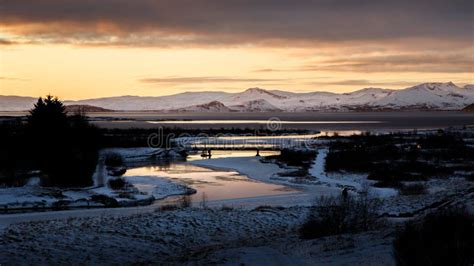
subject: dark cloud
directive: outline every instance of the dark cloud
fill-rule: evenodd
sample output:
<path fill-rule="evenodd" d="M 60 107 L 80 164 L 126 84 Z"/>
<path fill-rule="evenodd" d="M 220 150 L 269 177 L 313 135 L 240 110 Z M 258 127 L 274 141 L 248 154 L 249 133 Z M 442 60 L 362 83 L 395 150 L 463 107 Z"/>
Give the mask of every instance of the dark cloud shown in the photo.
<path fill-rule="evenodd" d="M 453 73 L 470 73 L 474 72 L 474 54 L 472 50 L 469 50 L 458 53 L 418 54 L 401 54 L 395 55 L 367 56 L 360 56 L 334 59 L 320 62 L 316 62 L 308 64 L 300 68 L 301 71 L 332 71 L 377 72 L 410 72 Z"/>
<path fill-rule="evenodd" d="M 286 81 L 283 79 L 268 79 L 248 78 L 244 78 L 222 77 L 201 77 L 176 77 L 154 78 L 145 78 L 138 80 L 143 83 L 158 84 L 162 83 L 165 84 L 184 84 L 205 83 L 221 83 L 244 82 L 265 82 Z"/>
<path fill-rule="evenodd" d="M 324 80 L 328 78 L 310 78 L 288 79 L 269 79 L 247 78 L 217 77 L 167 77 L 163 78 L 146 78 L 138 80 L 143 83 L 156 84 L 179 85 L 189 85 L 203 83 L 247 83 L 245 82 L 254 83 L 260 83 L 266 86 L 278 86 L 283 83 L 292 82 L 296 82 L 300 84 L 313 85 L 329 85 L 352 86 L 361 86 L 372 87 L 376 86 L 383 87 L 395 86 L 399 87 L 404 86 L 409 86 L 420 83 L 422 82 L 396 81 L 380 81 L 376 82 L 362 79 L 354 80 Z M 202 86 L 197 88 L 202 89 Z M 316 80 L 318 79 L 324 79 L 322 80 Z"/>
<path fill-rule="evenodd" d="M 349 80 L 327 81 L 321 81 L 309 82 L 305 84 L 312 85 L 331 85 L 350 86 L 354 86 L 377 87 L 381 87 L 386 88 L 391 86 L 402 87 L 406 87 L 411 86 L 422 83 L 422 82 L 397 81 L 383 81 L 375 82 L 367 80 L 361 79 L 359 80 Z"/>
<path fill-rule="evenodd" d="M 9 30 L 30 38 L 52 42 L 67 42 L 84 44 L 151 45 L 175 45 L 184 44 L 219 45 L 248 43 L 309 42 L 359 40 L 379 40 L 400 38 L 473 39 L 473 0 L 402 0 L 398 1 L 390 0 L 257 0 L 199 0 L 62 0 L 3 0 L 0 12 L 0 23 Z"/>

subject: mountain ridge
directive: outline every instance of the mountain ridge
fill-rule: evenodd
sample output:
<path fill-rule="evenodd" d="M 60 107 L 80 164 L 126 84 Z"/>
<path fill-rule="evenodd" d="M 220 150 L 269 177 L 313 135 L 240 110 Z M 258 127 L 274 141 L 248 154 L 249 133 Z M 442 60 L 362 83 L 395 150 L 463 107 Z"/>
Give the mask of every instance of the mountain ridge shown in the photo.
<path fill-rule="evenodd" d="M 214 91 L 186 92 L 164 96 L 134 96 L 130 95 L 98 98 L 73 101 L 64 101 L 65 105 L 88 105 L 115 111 L 182 111 L 197 112 L 201 111 L 216 112 L 266 112 L 273 111 L 294 112 L 317 111 L 342 111 L 365 110 L 369 111 L 388 110 L 460 110 L 474 102 L 474 85 L 470 84 L 460 87 L 451 82 L 442 83 L 437 82 L 419 84 L 408 88 L 397 90 L 381 88 L 365 88 L 347 93 L 337 93 L 320 91 L 300 93 L 278 90 L 268 90 L 260 88 L 250 88 L 241 92 L 234 93 Z M 32 108 L 37 98 L 31 97 L 7 95 L 9 96 L 0 96 L 0 111 L 24 111 Z"/>

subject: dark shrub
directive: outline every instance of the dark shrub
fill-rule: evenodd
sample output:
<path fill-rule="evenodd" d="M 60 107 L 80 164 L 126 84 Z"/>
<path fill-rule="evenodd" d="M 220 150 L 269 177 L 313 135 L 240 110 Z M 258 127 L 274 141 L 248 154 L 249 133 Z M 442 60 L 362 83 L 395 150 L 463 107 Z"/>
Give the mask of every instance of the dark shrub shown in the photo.
<path fill-rule="evenodd" d="M 401 188 L 403 185 L 399 180 L 389 179 L 385 180 L 382 180 L 377 182 L 373 185 L 374 187 L 385 188 Z"/>
<path fill-rule="evenodd" d="M 418 195 L 425 194 L 427 193 L 427 189 L 425 185 L 420 183 L 416 184 L 414 184 L 404 185 L 399 188 L 400 194 L 405 195 Z"/>
<path fill-rule="evenodd" d="M 474 173 L 472 174 L 468 174 L 470 175 L 465 176 L 465 179 L 468 181 L 474 181 Z"/>
<path fill-rule="evenodd" d="M 190 197 L 189 195 L 185 195 L 181 197 L 180 203 L 180 207 L 183 208 L 188 208 L 192 206 L 192 202 Z"/>
<path fill-rule="evenodd" d="M 222 211 L 233 211 L 234 209 L 234 207 L 225 205 L 224 204 L 221 208 Z"/>
<path fill-rule="evenodd" d="M 281 151 L 280 155 L 274 156 L 270 156 L 270 158 L 277 159 L 278 162 L 283 163 L 289 166 L 298 166 L 307 168 L 311 166 L 317 154 L 317 151 L 313 150 L 303 150 L 285 149 L 281 150 Z"/>
<path fill-rule="evenodd" d="M 123 189 L 127 186 L 127 182 L 124 179 L 120 178 L 112 178 L 114 179 L 109 179 L 108 183 L 109 187 L 113 189 L 114 190 L 119 190 Z"/>
<path fill-rule="evenodd" d="M 122 176 L 126 173 L 127 169 L 123 167 L 119 167 L 119 168 L 114 167 L 110 169 L 108 169 L 108 173 L 110 176 L 119 177 L 117 176 Z"/>
<path fill-rule="evenodd" d="M 455 171 L 472 172 L 474 168 L 470 159 L 474 157 L 474 148 L 467 145 L 459 134 L 453 133 L 438 132 L 437 134 L 402 134 L 374 136 L 360 136 L 348 137 L 341 141 L 336 141 L 329 144 L 329 153 L 326 159 L 326 171 L 343 171 L 369 173 L 369 178 L 373 180 L 386 181 L 390 179 L 401 181 L 417 181 L 426 180 L 433 177 L 440 177 L 451 176 Z"/>
<path fill-rule="evenodd" d="M 26 172 L 19 169 L 12 168 L 8 167 L 0 168 L 0 187 L 18 187 L 23 186 L 27 183 L 28 179 L 28 175 Z"/>
<path fill-rule="evenodd" d="M 301 239 L 312 239 L 325 236 L 357 232 L 373 229 L 380 224 L 378 219 L 377 210 L 380 204 L 377 200 L 368 198 L 366 194 L 358 197 L 332 197 L 326 198 L 322 197 L 316 204 L 314 213 L 310 215 L 305 223 L 301 227 L 299 231 Z"/>
<path fill-rule="evenodd" d="M 448 134 L 443 132 L 438 132 L 438 134 L 428 135 L 421 137 L 418 141 L 418 143 L 421 147 L 431 149 L 447 149 L 460 148 L 464 147 L 464 141 L 459 136 L 451 135 Z"/>
<path fill-rule="evenodd" d="M 392 163 L 396 166 L 391 166 L 387 164 L 384 169 L 380 169 L 374 170 L 369 173 L 367 178 L 370 180 L 384 181 L 388 183 L 389 182 L 394 182 L 394 183 L 402 181 L 419 181 L 426 180 L 426 177 L 422 175 L 404 171 L 400 168 L 397 168 L 396 163 Z"/>
<path fill-rule="evenodd" d="M 271 161 L 276 163 L 280 165 L 287 166 L 299 167 L 299 169 L 295 171 L 280 174 L 283 176 L 304 177 L 309 177 L 309 170 L 313 163 L 317 155 L 317 150 L 304 150 L 286 149 L 282 149 L 280 155 L 273 156 L 269 156 L 262 159 L 262 162 Z"/>
<path fill-rule="evenodd" d="M 9 123 L 5 123 L 0 120 L 0 186 L 23 186 L 28 180 L 30 171 L 37 169 L 37 164 L 36 166 L 31 157 L 31 146 L 25 133 L 25 127 L 21 121 L 16 121 Z"/>
<path fill-rule="evenodd" d="M 387 161 L 393 161 L 401 158 L 401 152 L 399 148 L 394 145 L 388 143 L 378 146 L 376 146 L 369 144 L 378 139 L 376 138 L 370 137 L 371 141 L 338 142 L 334 143 L 330 145 L 330 151 L 327 156 L 325 166 L 326 171 L 338 171 L 342 170 L 358 172 L 367 172 L 374 168 L 374 162 Z"/>
<path fill-rule="evenodd" d="M 111 152 L 112 153 L 107 153 L 105 156 L 105 160 L 104 162 L 106 166 L 113 167 L 119 167 L 124 165 L 124 161 L 122 156 L 121 155 L 117 153 Z"/>
<path fill-rule="evenodd" d="M 111 207 L 117 207 L 118 205 L 118 203 L 116 199 L 109 197 L 105 195 L 92 195 L 91 197 L 91 201 L 103 204 L 104 206 Z"/>
<path fill-rule="evenodd" d="M 399 231 L 393 244 L 394 250 L 394 256 L 398 265 L 473 265 L 474 261 L 474 243 L 473 217 L 467 213 L 464 209 L 455 209 L 453 210 L 446 210 L 427 216 L 420 222 L 411 222 L 406 225 L 403 230 Z"/>
<path fill-rule="evenodd" d="M 156 209 L 157 212 L 162 211 L 174 211 L 180 209 L 178 205 L 171 204 L 161 205 L 158 209 Z"/>

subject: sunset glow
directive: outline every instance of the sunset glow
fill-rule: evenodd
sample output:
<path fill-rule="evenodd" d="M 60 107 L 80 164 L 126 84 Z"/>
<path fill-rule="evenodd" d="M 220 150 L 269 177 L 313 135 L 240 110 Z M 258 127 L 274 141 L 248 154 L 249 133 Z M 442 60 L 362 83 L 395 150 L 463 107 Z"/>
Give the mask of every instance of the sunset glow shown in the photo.
<path fill-rule="evenodd" d="M 376 5 L 363 0 L 358 6 L 349 1 L 336 1 L 341 4 L 328 5 L 328 1 L 303 1 L 298 4 L 288 1 L 271 1 L 272 5 L 265 5 L 268 1 L 185 1 L 49 1 L 4 1 L 0 14 L 0 95 L 40 96 L 50 93 L 66 99 L 79 99 L 125 95 L 141 95 L 158 96 L 190 91 L 221 91 L 236 92 L 252 87 L 293 91 L 322 91 L 347 92 L 367 87 L 404 88 L 423 82 L 450 81 L 460 85 L 474 82 L 473 72 L 474 58 L 472 1 L 419 1 L 415 4 L 378 1 Z"/>

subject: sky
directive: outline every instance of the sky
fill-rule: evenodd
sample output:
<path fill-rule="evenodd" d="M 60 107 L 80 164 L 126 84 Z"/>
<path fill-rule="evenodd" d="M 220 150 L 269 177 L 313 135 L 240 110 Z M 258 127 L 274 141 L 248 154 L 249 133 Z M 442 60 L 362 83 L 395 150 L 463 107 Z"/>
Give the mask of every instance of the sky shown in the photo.
<path fill-rule="evenodd" d="M 347 92 L 368 87 L 378 87 L 399 89 L 425 82 L 453 82 L 459 85 L 474 83 L 474 1 L 470 0 L 296 0 L 41 0 L 0 0 L 0 95 L 40 96 L 52 94 L 64 99 L 81 99 L 127 95 L 158 96 L 191 91 L 218 91 L 237 92 L 252 87 L 300 92 L 317 91 Z"/>

